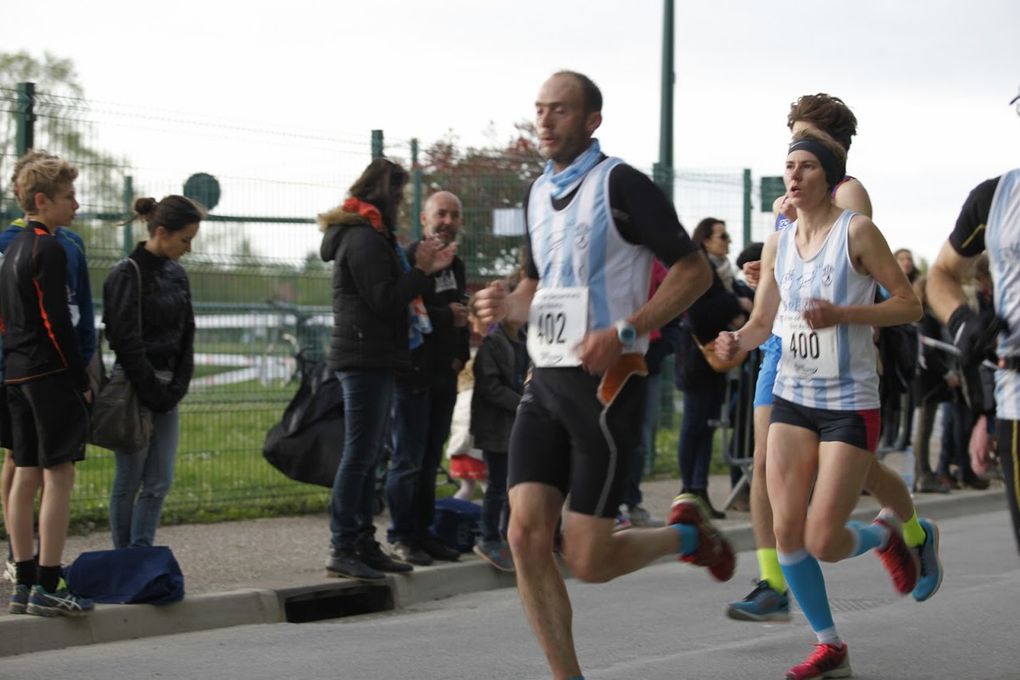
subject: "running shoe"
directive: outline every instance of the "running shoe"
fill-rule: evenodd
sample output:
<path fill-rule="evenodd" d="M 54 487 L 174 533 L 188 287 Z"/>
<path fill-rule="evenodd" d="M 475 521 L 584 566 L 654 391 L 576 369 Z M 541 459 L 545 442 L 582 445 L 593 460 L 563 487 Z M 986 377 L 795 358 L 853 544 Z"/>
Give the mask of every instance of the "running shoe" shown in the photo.
<path fill-rule="evenodd" d="M 60 579 L 56 592 L 48 592 L 40 585 L 33 586 L 26 609 L 27 613 L 44 617 L 65 616 L 74 617 L 83 616 L 91 612 L 94 608 L 94 604 L 91 599 L 79 596 L 69 591 L 63 579 Z"/>
<path fill-rule="evenodd" d="M 711 523 L 700 498 L 693 494 L 688 493 L 677 496 L 672 503 L 668 524 L 686 524 L 696 527 L 698 534 L 698 548 L 692 553 L 678 556 L 679 560 L 699 566 L 705 566 L 716 580 L 727 581 L 733 576 L 736 560 L 734 550 L 729 542 Z"/>
<path fill-rule="evenodd" d="M 768 622 L 766 621 L 786 622 L 790 621 L 790 607 L 788 594 L 779 592 L 771 587 L 767 580 L 759 580 L 751 593 L 742 600 L 730 603 L 727 608 L 726 615 L 731 619 L 747 621 Z"/>
<path fill-rule="evenodd" d="M 626 516 L 631 526 L 636 527 L 647 528 L 662 527 L 663 523 L 661 519 L 650 514 L 647 509 L 640 505 L 636 505 L 627 509 Z"/>
<path fill-rule="evenodd" d="M 876 550 L 884 566 L 892 578 L 895 589 L 902 595 L 910 594 L 917 584 L 919 573 L 918 557 L 914 550 L 910 549 L 906 544 L 902 536 L 900 521 L 890 509 L 884 508 L 872 523 L 887 527 L 890 534 L 885 548 Z"/>
<path fill-rule="evenodd" d="M 814 652 L 801 663 L 789 669 L 785 676 L 787 680 L 813 680 L 831 678 L 846 678 L 852 676 L 848 653 L 848 648 L 845 643 L 840 646 L 824 643 L 816 645 Z"/>
<path fill-rule="evenodd" d="M 30 596 L 30 587 L 22 584 L 16 584 L 12 592 L 9 603 L 8 610 L 9 614 L 25 614 Z"/>
<path fill-rule="evenodd" d="M 496 541 L 492 542 L 483 542 L 477 543 L 473 548 L 473 552 L 497 569 L 506 572 L 514 572 L 515 568 L 511 552 L 509 546 L 503 541 Z"/>
<path fill-rule="evenodd" d="M 919 523 L 925 532 L 925 541 L 915 549 L 917 553 L 920 567 L 920 575 L 916 585 L 912 592 L 913 598 L 920 603 L 927 600 L 939 590 L 943 576 L 943 569 L 939 555 L 940 545 L 940 530 L 933 520 L 925 518 L 920 518 Z"/>

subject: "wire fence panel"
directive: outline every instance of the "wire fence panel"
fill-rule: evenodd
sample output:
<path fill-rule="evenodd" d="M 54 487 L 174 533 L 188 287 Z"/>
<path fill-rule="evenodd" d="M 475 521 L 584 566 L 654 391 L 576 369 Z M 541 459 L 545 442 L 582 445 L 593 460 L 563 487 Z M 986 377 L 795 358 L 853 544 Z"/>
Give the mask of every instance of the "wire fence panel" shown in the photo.
<path fill-rule="evenodd" d="M 332 264 L 321 260 L 316 215 L 337 206 L 372 156 L 370 131 L 348 134 L 289 129 L 274 129 L 242 121 L 36 93 L 33 103 L 35 148 L 46 149 L 75 163 L 81 172 L 76 186 L 81 208 L 74 228 L 86 242 L 93 293 L 100 321 L 103 283 L 111 267 L 147 235 L 141 223 L 126 224 L 134 197 L 181 193 L 190 177 L 211 209 L 190 254 L 182 262 L 190 278 L 196 314 L 195 377 L 181 408 L 181 435 L 174 486 L 165 506 L 167 521 L 199 520 L 325 509 L 329 490 L 289 481 L 262 459 L 261 450 L 266 431 L 277 422 L 300 381 L 298 353 L 312 362 L 325 356 L 332 324 L 331 297 Z M 463 200 L 464 225 L 458 246 L 473 289 L 512 273 L 520 262 L 524 239 L 523 204 L 528 185 L 542 172 L 543 163 L 531 147 L 458 151 L 442 139 L 424 150 L 412 168 L 412 142 L 386 140 L 386 154 L 411 168 L 422 198 L 437 190 L 451 190 Z M 690 232 L 700 219 L 710 215 L 727 221 L 737 236 L 746 211 L 745 183 L 740 170 L 679 171 L 675 174 L 674 193 L 680 217 Z M 105 523 L 114 466 L 112 453 L 92 447 L 79 467 L 72 509 L 76 522 Z M 17 154 L 13 140 L 20 103 L 17 91 L 0 89 L 0 214 L 5 224 L 21 216 L 8 185 Z M 405 243 L 419 233 L 411 185 L 398 234 Z M 754 211 L 756 235 L 765 235 L 767 220 Z M 663 399 L 672 403 L 672 390 Z"/>

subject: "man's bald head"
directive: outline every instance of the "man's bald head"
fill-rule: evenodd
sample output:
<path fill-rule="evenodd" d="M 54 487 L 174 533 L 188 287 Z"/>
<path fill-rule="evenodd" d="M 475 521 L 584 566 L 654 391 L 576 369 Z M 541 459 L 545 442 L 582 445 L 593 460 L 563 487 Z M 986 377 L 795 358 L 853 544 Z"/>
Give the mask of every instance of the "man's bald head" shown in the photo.
<path fill-rule="evenodd" d="M 425 203 L 420 217 L 425 237 L 437 237 L 447 243 L 454 241 L 463 223 L 462 206 L 460 199 L 453 193 L 446 191 L 439 191 L 429 196 Z"/>

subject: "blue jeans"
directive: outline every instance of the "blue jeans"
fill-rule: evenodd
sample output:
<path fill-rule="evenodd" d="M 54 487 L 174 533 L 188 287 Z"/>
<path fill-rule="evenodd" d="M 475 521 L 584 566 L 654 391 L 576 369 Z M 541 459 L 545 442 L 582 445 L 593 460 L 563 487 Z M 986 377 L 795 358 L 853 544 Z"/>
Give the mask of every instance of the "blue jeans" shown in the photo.
<path fill-rule="evenodd" d="M 343 390 L 345 422 L 344 450 L 334 481 L 329 509 L 333 548 L 352 551 L 362 541 L 372 540 L 374 535 L 373 510 L 375 472 L 383 446 L 383 438 L 393 396 L 394 374 L 391 369 L 358 370 L 336 371 Z"/>
<path fill-rule="evenodd" d="M 650 470 L 654 460 L 654 443 L 660 411 L 661 383 L 661 374 L 649 375 L 645 383 L 645 402 L 643 408 L 643 419 L 641 425 L 641 438 L 632 458 L 628 481 L 624 488 L 623 502 L 631 509 L 641 504 L 643 497 L 640 487 L 641 481 L 647 465 Z"/>
<path fill-rule="evenodd" d="M 168 413 L 153 413 L 153 432 L 148 446 L 138 451 L 131 452 L 115 451 L 116 467 L 110 501 L 109 514 L 113 543 L 115 548 L 152 546 L 166 496 L 173 482 L 176 456 L 179 440 L 179 412 L 177 406 Z"/>
<path fill-rule="evenodd" d="M 482 510 L 479 522 L 479 530 L 482 542 L 497 542 L 503 540 L 509 519 L 509 511 L 507 489 L 508 453 L 483 450 L 483 455 L 487 468 L 488 482 L 483 499 Z"/>
<path fill-rule="evenodd" d="M 443 447 L 448 437 L 457 393 L 457 377 L 452 371 L 435 376 L 430 386 L 421 388 L 397 386 L 393 405 L 393 452 L 387 476 L 386 489 L 387 502 L 391 516 L 391 526 L 388 532 L 388 541 L 413 543 L 427 534 L 434 519 L 436 474 L 443 455 Z"/>
<path fill-rule="evenodd" d="M 684 410 L 678 447 L 678 462 L 683 486 L 685 490 L 707 489 L 715 427 L 709 425 L 709 420 L 718 419 L 725 390 L 725 384 L 716 386 L 714 382 L 708 387 L 685 391 L 683 400 Z"/>

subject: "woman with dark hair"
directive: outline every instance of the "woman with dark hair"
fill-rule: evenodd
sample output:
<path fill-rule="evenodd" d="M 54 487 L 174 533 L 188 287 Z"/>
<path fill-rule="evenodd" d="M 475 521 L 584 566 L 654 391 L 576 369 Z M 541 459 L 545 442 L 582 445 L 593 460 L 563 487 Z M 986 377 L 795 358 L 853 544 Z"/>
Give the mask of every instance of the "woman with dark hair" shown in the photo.
<path fill-rule="evenodd" d="M 149 443 L 139 451 L 115 451 L 116 467 L 109 512 L 114 547 L 152 546 L 166 496 L 171 488 L 179 439 L 179 403 L 186 394 L 193 374 L 194 317 L 188 276 L 177 261 L 190 250 L 205 212 L 185 196 L 169 195 L 158 202 L 153 197 L 135 200 L 135 217 L 147 221 L 149 239 L 139 243 L 129 257 L 115 265 L 103 285 L 104 321 L 107 337 L 117 359 L 113 371 L 124 370 L 143 405 L 152 411 L 153 429 Z"/>
<path fill-rule="evenodd" d="M 382 157 L 372 161 L 351 188 L 343 205 L 318 217 L 323 236 L 320 252 L 323 261 L 334 262 L 333 287 L 334 326 L 328 362 L 342 383 L 345 415 L 345 436 L 342 460 L 334 482 L 330 506 L 332 551 L 326 574 L 368 581 L 385 580 L 384 572 L 410 572 L 411 565 L 390 559 L 375 540 L 372 518 L 374 476 L 393 397 L 396 371 L 409 367 L 411 349 L 421 344 L 422 335 L 432 330 L 421 296 L 428 291 L 430 274 L 450 266 L 457 248 L 436 239 L 423 239 L 415 251 L 412 266 L 395 238 L 396 218 L 409 175 L 402 167 Z"/>
<path fill-rule="evenodd" d="M 768 438 L 767 483 L 779 561 L 783 575 L 819 642 L 809 658 L 787 671 L 786 677 L 795 680 L 828 677 L 848 677 L 852 674 L 847 649 L 835 627 L 819 561 L 834 562 L 876 550 L 900 595 L 913 592 L 921 576 L 917 553 L 905 543 L 901 522 L 891 508 L 883 509 L 871 524 L 848 521 L 874 459 L 878 433 L 879 395 L 873 328 L 908 323 L 921 318 L 921 306 L 881 233 L 869 218 L 837 206 L 832 191 L 845 176 L 846 151 L 830 136 L 818 131 L 797 133 L 788 151 L 784 177 L 789 199 L 798 215 L 790 227 L 769 236 L 763 253 L 760 284 L 750 321 L 738 331 L 721 333 L 716 343 L 717 354 L 724 358 L 758 346 L 772 334 L 777 317 L 783 352 L 776 379 Z M 887 300 L 875 303 L 875 287 L 882 284 L 891 294 Z M 937 551 L 937 529 L 924 519 L 924 529 L 933 533 L 932 557 Z M 937 581 L 927 595 L 938 589 Z"/>
<path fill-rule="evenodd" d="M 723 221 L 710 217 L 702 220 L 693 232 L 692 241 L 704 250 L 714 268 L 712 287 L 688 309 L 678 344 L 680 355 L 677 359 L 677 387 L 684 392 L 684 408 L 677 454 L 683 488 L 680 493 L 694 493 L 705 502 L 713 519 L 725 518 L 724 514 L 711 505 L 708 495 L 708 480 L 715 427 L 712 423 L 718 420 L 726 388 L 726 375 L 711 368 L 697 345 L 709 343 L 722 331 L 738 327 L 746 317 L 744 313 L 751 308 L 747 300 L 745 306 L 734 292 L 734 270 L 727 257 L 731 240 Z"/>

